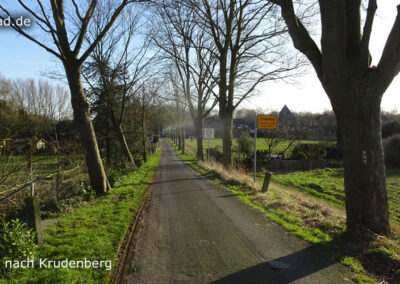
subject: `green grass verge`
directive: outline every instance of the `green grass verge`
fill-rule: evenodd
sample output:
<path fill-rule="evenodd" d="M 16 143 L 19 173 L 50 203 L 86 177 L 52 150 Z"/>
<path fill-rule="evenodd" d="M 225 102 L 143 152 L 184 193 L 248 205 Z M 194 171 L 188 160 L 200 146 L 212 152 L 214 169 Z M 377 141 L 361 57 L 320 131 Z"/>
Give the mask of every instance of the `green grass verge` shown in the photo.
<path fill-rule="evenodd" d="M 272 181 L 279 184 L 333 203 L 344 207 L 344 173 L 342 168 L 325 168 L 308 171 L 300 171 L 284 174 L 274 174 L 272 177 Z M 395 170 L 387 170 L 387 174 L 386 178 L 388 195 L 389 211 L 391 220 L 397 223 L 400 223 L 400 169 Z M 260 178 L 264 178 L 261 175 Z"/>
<path fill-rule="evenodd" d="M 243 202 L 264 213 L 267 218 L 281 225 L 298 236 L 311 243 L 319 246 L 320 248 L 336 258 L 343 264 L 349 266 L 355 274 L 353 280 L 359 283 L 375 283 L 374 279 L 368 276 L 360 262 L 355 258 L 345 254 L 335 238 L 339 237 L 345 232 L 344 224 L 339 223 L 335 225 L 329 224 L 322 224 L 318 227 L 308 226 L 304 225 L 304 215 L 299 215 L 295 209 L 297 205 L 293 203 L 289 205 L 281 203 L 282 195 L 272 191 L 266 193 L 268 199 L 274 201 L 266 206 L 261 200 L 256 198 L 253 192 L 246 190 L 241 190 L 240 186 L 225 184 L 219 177 L 217 173 L 208 171 L 198 166 L 194 157 L 189 154 L 181 154 L 178 150 L 177 146 L 170 140 L 176 151 L 179 157 L 193 168 L 204 176 L 218 183 L 234 194 Z M 312 217 L 319 218 L 317 210 L 309 209 L 306 213 L 307 218 Z M 284 196 L 286 200 L 291 198 L 288 196 Z"/>
<path fill-rule="evenodd" d="M 70 214 L 57 218 L 58 222 L 45 230 L 44 235 L 45 245 L 40 248 L 38 258 L 53 260 L 63 260 L 67 258 L 71 260 L 112 260 L 112 270 L 100 269 L 89 269 L 81 268 L 77 269 L 63 268 L 56 269 L 52 268 L 18 269 L 10 282 L 15 283 L 108 283 L 115 268 L 117 248 L 123 238 L 132 218 L 133 212 L 139 208 L 143 201 L 154 171 L 160 159 L 160 153 L 157 153 L 136 171 L 126 176 L 122 182 L 113 187 L 109 194 L 97 198 Z M 40 263 L 36 263 L 37 268 Z"/>

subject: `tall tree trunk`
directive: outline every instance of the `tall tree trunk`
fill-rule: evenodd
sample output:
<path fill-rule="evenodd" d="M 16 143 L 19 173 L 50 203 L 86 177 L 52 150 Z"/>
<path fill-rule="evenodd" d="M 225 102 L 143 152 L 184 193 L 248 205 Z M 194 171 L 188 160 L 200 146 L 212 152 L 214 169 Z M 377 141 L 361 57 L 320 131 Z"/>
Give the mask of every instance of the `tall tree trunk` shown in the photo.
<path fill-rule="evenodd" d="M 114 128 L 115 131 L 121 147 L 126 157 L 131 165 L 132 170 L 135 170 L 137 167 L 134 160 L 128 145 L 124 134 L 122 130 L 121 125 L 115 125 Z"/>
<path fill-rule="evenodd" d="M 74 116 L 74 120 L 78 128 L 80 134 L 80 138 L 85 154 L 85 159 L 91 187 L 95 190 L 97 194 L 105 194 L 110 188 L 100 155 L 96 138 L 92 122 L 90 118 L 89 106 L 84 91 L 81 80 L 81 68 L 67 65 L 65 66 L 71 94 L 71 100 Z"/>
<path fill-rule="evenodd" d="M 185 154 L 185 129 L 183 126 L 181 129 L 181 140 L 182 150 L 181 148 L 182 154 Z"/>
<path fill-rule="evenodd" d="M 199 160 L 204 161 L 203 144 L 203 119 L 199 118 L 196 118 L 195 123 L 195 129 L 197 144 L 196 154 L 196 158 Z"/>
<path fill-rule="evenodd" d="M 381 120 L 380 99 L 375 99 L 371 96 L 359 96 L 365 98 L 353 103 L 342 104 L 335 113 L 337 117 L 339 129 L 341 130 L 344 147 L 344 169 L 345 191 L 346 196 L 345 200 L 347 219 L 347 227 L 348 231 L 366 228 L 378 233 L 390 233 L 385 175 L 385 169 L 381 133 Z"/>
<path fill-rule="evenodd" d="M 179 126 L 177 129 L 177 133 L 178 149 L 181 150 L 182 148 L 182 144 L 181 133 L 181 129 Z"/>
<path fill-rule="evenodd" d="M 115 116 L 113 112 L 111 110 L 110 115 L 111 113 L 111 119 L 115 133 L 116 133 L 118 140 L 125 156 L 128 160 L 131 165 L 131 169 L 134 170 L 137 168 L 137 167 L 134 160 L 128 145 L 120 123 L 118 123 Z"/>
<path fill-rule="evenodd" d="M 232 112 L 228 110 L 233 107 L 232 105 L 233 101 L 228 100 L 227 95 L 228 95 L 227 80 L 227 52 L 221 52 L 219 61 L 219 65 L 220 71 L 219 70 L 220 77 L 219 84 L 218 82 L 219 88 L 218 102 L 219 104 L 219 117 L 222 123 L 222 127 L 223 151 L 223 166 L 226 168 L 231 168 L 232 166 Z"/>
<path fill-rule="evenodd" d="M 226 168 L 231 168 L 232 166 L 232 127 L 233 117 L 232 113 L 225 113 L 225 114 L 222 119 L 223 133 L 223 166 Z"/>
<path fill-rule="evenodd" d="M 146 141 L 146 136 L 144 130 L 142 133 L 142 144 L 143 148 L 142 157 L 144 162 L 147 162 L 147 156 Z"/>
<path fill-rule="evenodd" d="M 143 96 L 142 118 L 142 122 L 141 120 L 142 126 L 142 144 L 143 148 L 142 157 L 144 162 L 147 162 L 147 157 L 146 140 L 145 122 L 145 101 Z"/>
<path fill-rule="evenodd" d="M 342 159 L 343 158 L 344 150 L 342 132 L 339 126 L 337 124 L 336 131 L 336 149 L 338 154 L 338 158 Z"/>
<path fill-rule="evenodd" d="M 377 1 L 369 1 L 366 18 L 362 32 L 360 12 L 361 1 L 319 1 L 321 16 L 321 47 L 320 49 L 296 15 L 293 1 L 269 0 L 280 6 L 282 15 L 286 23 L 295 47 L 310 60 L 322 84 L 328 95 L 337 118 L 339 130 L 342 135 L 344 152 L 347 225 L 350 231 L 359 227 L 364 227 L 380 234 L 390 234 L 389 217 L 381 134 L 380 106 L 382 96 L 400 70 L 400 36 L 400 5 L 397 6 L 397 15 L 391 31 L 388 37 L 380 60 L 376 67 L 370 67 L 371 61 L 369 49 L 371 33 L 373 29 L 373 21 L 377 8 Z"/>
<path fill-rule="evenodd" d="M 106 143 L 105 147 L 106 165 L 110 166 L 111 164 L 111 145 L 110 130 L 110 124 L 108 120 L 107 119 L 106 126 Z"/>

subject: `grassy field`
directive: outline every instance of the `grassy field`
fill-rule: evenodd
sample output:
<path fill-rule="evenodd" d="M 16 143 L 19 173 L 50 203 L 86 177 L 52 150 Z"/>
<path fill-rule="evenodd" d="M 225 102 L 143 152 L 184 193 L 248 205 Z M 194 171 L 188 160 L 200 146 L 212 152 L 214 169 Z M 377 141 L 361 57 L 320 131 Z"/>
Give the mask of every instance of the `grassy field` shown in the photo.
<path fill-rule="evenodd" d="M 343 169 L 336 169 L 327 168 L 323 169 L 318 169 L 310 171 L 299 171 L 286 174 L 277 174 L 272 176 L 272 181 L 284 186 L 288 186 L 294 189 L 314 196 L 334 203 L 340 205 L 344 205 L 344 186 Z M 389 202 L 390 218 L 400 224 L 400 170 L 387 170 L 387 185 Z"/>
<path fill-rule="evenodd" d="M 53 260 L 96 260 L 111 261 L 113 269 L 109 270 L 104 266 L 103 269 L 67 268 L 57 269 L 53 268 L 41 269 L 23 269 L 11 271 L 11 280 L 5 283 L 108 283 L 115 268 L 118 245 L 123 239 L 132 218 L 132 214 L 139 208 L 144 199 L 155 168 L 159 162 L 160 154 L 158 153 L 152 157 L 136 171 L 126 176 L 122 182 L 113 187 L 109 194 L 95 199 L 89 202 L 84 206 L 76 209 L 73 213 L 57 218 L 57 223 L 44 230 L 44 239 L 46 244 L 40 248 L 38 258 Z M 40 263 L 36 263 L 37 268 Z"/>
<path fill-rule="evenodd" d="M 335 144 L 335 142 L 329 141 L 322 141 L 302 140 L 298 140 L 292 145 L 286 153 L 286 156 L 291 156 L 292 151 L 297 144 L 304 143 L 308 144 L 321 143 Z M 196 140 L 191 141 L 188 139 L 186 139 L 186 146 L 188 153 L 194 155 L 196 151 Z M 273 150 L 274 153 L 278 153 L 284 150 L 288 145 L 290 141 L 288 140 L 284 140 L 279 143 Z M 222 139 L 210 139 L 210 148 L 218 148 L 222 153 Z M 267 150 L 267 141 L 263 138 L 257 138 L 257 150 Z M 203 139 L 203 146 L 205 156 L 208 146 L 208 140 Z M 233 151 L 237 146 L 237 139 L 233 139 Z"/>

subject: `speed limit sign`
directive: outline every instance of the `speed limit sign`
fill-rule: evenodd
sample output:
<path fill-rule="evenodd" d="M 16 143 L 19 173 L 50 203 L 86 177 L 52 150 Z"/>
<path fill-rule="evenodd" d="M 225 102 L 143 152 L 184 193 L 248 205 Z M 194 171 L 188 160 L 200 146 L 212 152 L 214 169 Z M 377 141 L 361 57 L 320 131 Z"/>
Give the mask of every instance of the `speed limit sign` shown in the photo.
<path fill-rule="evenodd" d="M 214 139 L 214 128 L 204 128 L 204 136 L 203 134 L 204 139 Z"/>

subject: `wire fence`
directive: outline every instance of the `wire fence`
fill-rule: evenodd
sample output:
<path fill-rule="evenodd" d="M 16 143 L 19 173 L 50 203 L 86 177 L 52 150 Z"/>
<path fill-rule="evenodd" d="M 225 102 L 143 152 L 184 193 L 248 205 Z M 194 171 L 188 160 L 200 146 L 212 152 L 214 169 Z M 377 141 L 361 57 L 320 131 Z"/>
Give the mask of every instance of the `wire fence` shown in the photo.
<path fill-rule="evenodd" d="M 86 167 L 82 164 L 71 169 L 54 173 L 44 177 L 38 177 L 28 182 L 5 191 L 0 192 L 0 215 L 6 215 L 16 213 L 22 210 L 25 205 L 25 200 L 28 196 L 32 196 L 34 195 L 39 197 L 41 203 L 56 202 L 72 192 L 78 187 L 80 182 L 86 178 Z"/>

